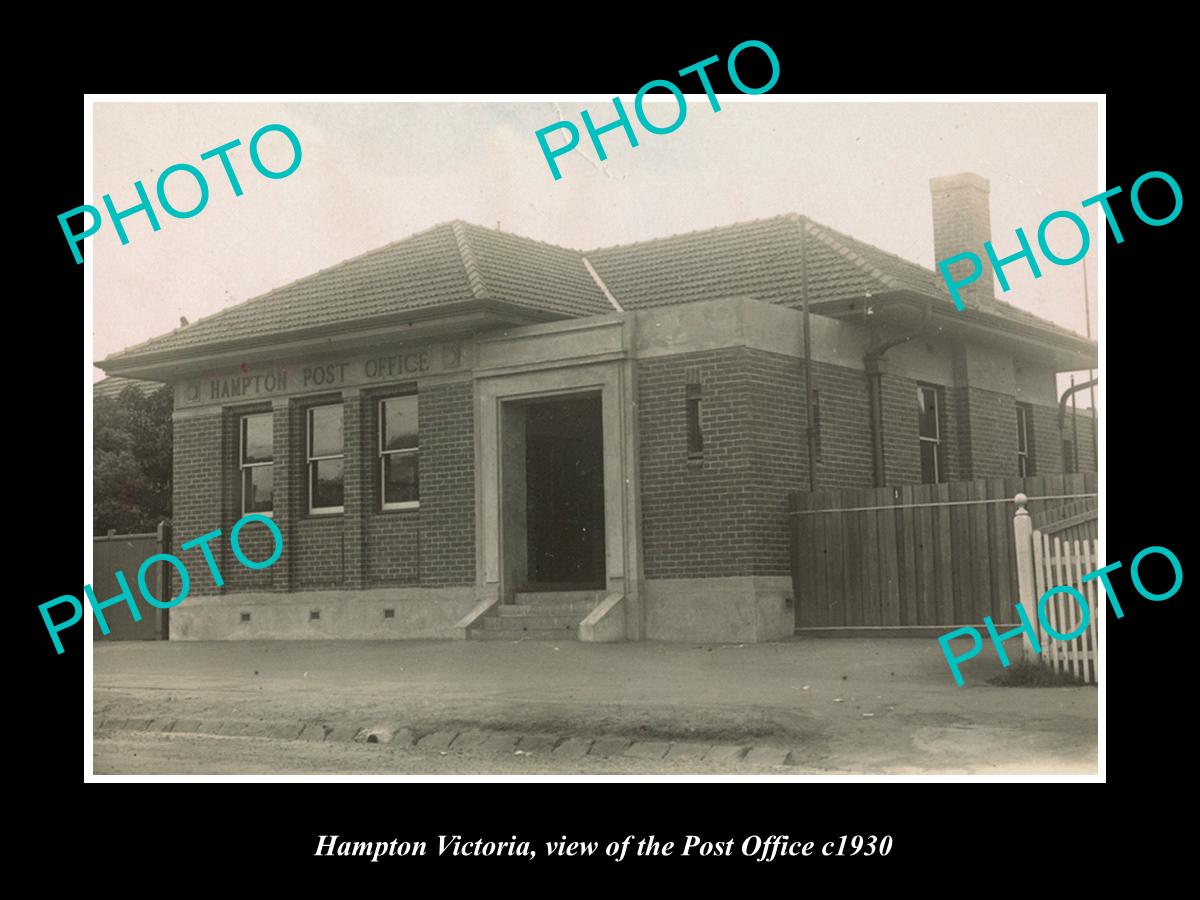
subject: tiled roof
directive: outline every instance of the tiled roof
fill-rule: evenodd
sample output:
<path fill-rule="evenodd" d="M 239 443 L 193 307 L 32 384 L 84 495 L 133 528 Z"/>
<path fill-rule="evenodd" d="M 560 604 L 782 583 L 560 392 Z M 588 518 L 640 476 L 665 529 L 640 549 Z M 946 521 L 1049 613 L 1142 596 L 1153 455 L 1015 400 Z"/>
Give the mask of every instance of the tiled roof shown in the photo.
<path fill-rule="evenodd" d="M 796 223 L 786 216 L 668 237 L 644 242 L 588 251 L 584 253 L 617 301 L 627 310 L 735 296 L 750 296 L 767 302 L 786 303 L 798 297 L 800 270 L 800 248 Z"/>
<path fill-rule="evenodd" d="M 108 357 L 113 360 L 147 353 L 186 349 L 226 341 L 426 309 L 453 302 L 487 298 L 569 318 L 612 312 L 612 308 L 584 267 L 579 252 L 457 221 L 439 225 L 349 260 Z"/>
<path fill-rule="evenodd" d="M 534 307 L 571 317 L 610 313 L 614 310 L 584 266 L 579 252 L 507 233 L 464 223 L 455 223 L 473 256 L 483 283 L 484 295 L 491 298 Z"/>
<path fill-rule="evenodd" d="M 642 308 L 738 295 L 789 305 L 800 301 L 804 274 L 801 262 L 801 218 L 795 215 L 785 215 L 633 244 L 589 251 L 585 254 L 618 301 L 627 308 Z M 811 303 L 905 288 L 929 294 L 932 274 L 915 264 L 899 259 L 818 224 L 807 224 L 807 278 Z"/>
<path fill-rule="evenodd" d="M 587 251 L 585 255 L 619 303 L 628 310 L 740 295 L 786 305 L 797 305 L 802 298 L 801 227 L 806 228 L 808 261 L 807 272 L 810 303 L 904 290 L 923 295 L 952 307 L 948 291 L 939 273 L 820 224 L 790 214 L 638 243 Z M 963 292 L 968 307 L 1065 336 L 1080 338 L 1076 333 L 972 289 Z"/>
<path fill-rule="evenodd" d="M 938 273 L 817 223 L 791 214 L 637 243 L 581 252 L 458 221 L 445 223 L 344 262 L 109 357 L 114 360 L 167 351 L 186 353 L 191 348 L 367 319 L 475 299 L 499 300 L 544 314 L 568 318 L 610 313 L 613 309 L 584 266 L 585 255 L 621 307 L 631 310 L 740 295 L 791 306 L 801 299 L 801 248 L 807 246 L 807 278 L 811 303 L 900 291 L 914 292 L 952 307 L 947 289 Z M 1080 335 L 976 291 L 966 291 L 968 306 L 1053 334 L 1080 340 Z"/>
<path fill-rule="evenodd" d="M 949 307 L 953 304 L 943 278 L 939 273 L 822 225 L 809 222 L 809 233 L 845 253 L 852 259 L 857 258 L 861 265 L 878 273 L 877 278 L 882 287 L 873 289 L 907 290 L 937 298 Z M 966 307 L 1064 336 L 1086 340 L 1083 335 L 1021 309 L 1006 301 L 991 297 L 978 287 L 969 287 L 960 291 Z"/>
<path fill-rule="evenodd" d="M 159 382 L 132 379 L 115 376 L 110 376 L 93 383 L 93 398 L 116 399 L 126 388 L 133 387 L 144 395 L 149 395 L 163 388 L 163 384 Z"/>

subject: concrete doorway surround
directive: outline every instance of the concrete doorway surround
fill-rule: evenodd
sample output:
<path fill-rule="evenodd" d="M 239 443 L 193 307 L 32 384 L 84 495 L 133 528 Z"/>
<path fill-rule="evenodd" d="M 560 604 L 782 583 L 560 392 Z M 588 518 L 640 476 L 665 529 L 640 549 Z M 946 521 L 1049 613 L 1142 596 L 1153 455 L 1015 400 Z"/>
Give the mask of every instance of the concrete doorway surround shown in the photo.
<path fill-rule="evenodd" d="M 625 358 L 598 363 L 494 374 L 477 372 L 476 388 L 477 522 L 478 587 L 481 599 L 505 601 L 529 582 L 525 420 L 532 403 L 561 401 L 564 405 L 590 398 L 599 405 L 603 479 L 603 587 L 607 595 L 624 596 L 625 638 L 639 641 L 644 635 L 641 584 L 640 518 L 638 511 L 634 390 L 631 367 Z"/>

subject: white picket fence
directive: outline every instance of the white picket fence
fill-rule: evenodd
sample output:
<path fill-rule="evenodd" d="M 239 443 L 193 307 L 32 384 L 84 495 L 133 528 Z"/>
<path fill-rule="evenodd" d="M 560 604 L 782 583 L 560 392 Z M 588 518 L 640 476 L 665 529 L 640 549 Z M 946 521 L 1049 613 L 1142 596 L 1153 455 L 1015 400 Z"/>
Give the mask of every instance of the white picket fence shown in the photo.
<path fill-rule="evenodd" d="M 1083 582 L 1083 576 L 1100 567 L 1095 532 L 1096 510 L 1087 510 L 1035 529 L 1026 507 L 1027 497 L 1017 493 L 1015 500 L 1014 532 L 1021 603 L 1029 620 L 1035 626 L 1042 653 L 1034 653 L 1028 636 L 1024 639 L 1026 658 L 1036 660 L 1089 683 L 1098 683 L 1099 638 L 1099 617 L 1103 612 L 1102 586 L 1099 579 Z M 1055 638 L 1044 628 L 1037 611 L 1038 599 L 1047 591 L 1058 586 L 1072 586 L 1086 598 L 1088 609 L 1088 624 L 1077 637 L 1067 640 Z M 1071 634 L 1080 629 L 1084 615 L 1078 600 L 1069 593 L 1055 593 L 1046 603 L 1045 618 L 1051 629 L 1060 634 Z"/>

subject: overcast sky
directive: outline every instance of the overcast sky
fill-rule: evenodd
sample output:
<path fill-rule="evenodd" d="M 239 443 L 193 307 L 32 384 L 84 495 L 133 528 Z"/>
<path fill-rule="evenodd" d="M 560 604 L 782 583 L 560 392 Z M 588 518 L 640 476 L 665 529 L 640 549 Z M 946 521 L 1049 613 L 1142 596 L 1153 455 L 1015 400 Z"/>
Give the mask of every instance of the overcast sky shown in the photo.
<path fill-rule="evenodd" d="M 603 136 L 609 159 L 599 163 L 584 132 L 580 147 L 559 159 L 564 178 L 553 180 L 533 132 L 588 107 L 597 126 L 611 120 L 612 103 L 96 103 L 94 112 L 94 206 L 109 192 L 118 211 L 137 203 L 133 182 L 140 178 L 152 197 L 159 171 L 178 162 L 192 163 L 207 175 L 211 193 L 207 208 L 191 219 L 173 219 L 159 211 L 161 230 L 153 233 L 143 214 L 125 220 L 131 243 L 122 247 L 109 221 L 86 245 L 95 260 L 95 359 L 176 328 L 182 315 L 192 321 L 443 221 L 461 219 L 568 247 L 587 249 L 796 212 L 931 268 L 934 261 L 929 178 L 970 170 L 990 179 L 993 240 L 1004 255 L 1018 249 L 1012 229 L 1022 225 L 1032 242 L 1042 217 L 1058 209 L 1075 210 L 1098 235 L 1099 208 L 1079 209 L 1080 201 L 1097 193 L 1097 117 L 1095 104 L 829 104 L 722 96 L 720 113 L 701 95 L 689 98 L 687 119 L 672 135 L 649 135 L 636 124 L 640 145 L 631 149 L 620 129 Z M 1084 333 L 1082 266 L 1043 265 L 1043 277 L 1035 281 L 1024 263 L 1006 269 L 1014 289 L 998 298 Z M 252 133 L 269 122 L 288 125 L 303 144 L 303 161 L 290 177 L 271 181 L 254 171 L 246 150 Z M 201 162 L 199 154 L 236 138 L 243 144 L 230 154 L 245 193 L 235 199 L 217 159 Z M 285 138 L 275 133 L 261 143 L 266 164 L 281 169 L 290 158 Z M 181 209 L 191 207 L 197 196 L 186 175 L 172 175 L 168 197 Z M 1086 259 L 1095 335 L 1097 257 L 1095 240 Z M 653 122 L 668 123 L 675 110 L 673 101 L 647 113 Z"/>

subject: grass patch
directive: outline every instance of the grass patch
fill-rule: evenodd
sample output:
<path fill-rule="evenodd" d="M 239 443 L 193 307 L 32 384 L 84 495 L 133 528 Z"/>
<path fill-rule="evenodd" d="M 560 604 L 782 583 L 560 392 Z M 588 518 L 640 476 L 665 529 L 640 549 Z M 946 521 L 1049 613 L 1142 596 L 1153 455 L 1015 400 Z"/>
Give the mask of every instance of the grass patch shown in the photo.
<path fill-rule="evenodd" d="M 999 674 L 989 679 L 989 684 L 1002 687 L 1070 687 L 1087 686 L 1083 680 L 1067 671 L 1055 671 L 1051 666 L 1028 661 L 1023 661 L 1009 667 Z"/>

